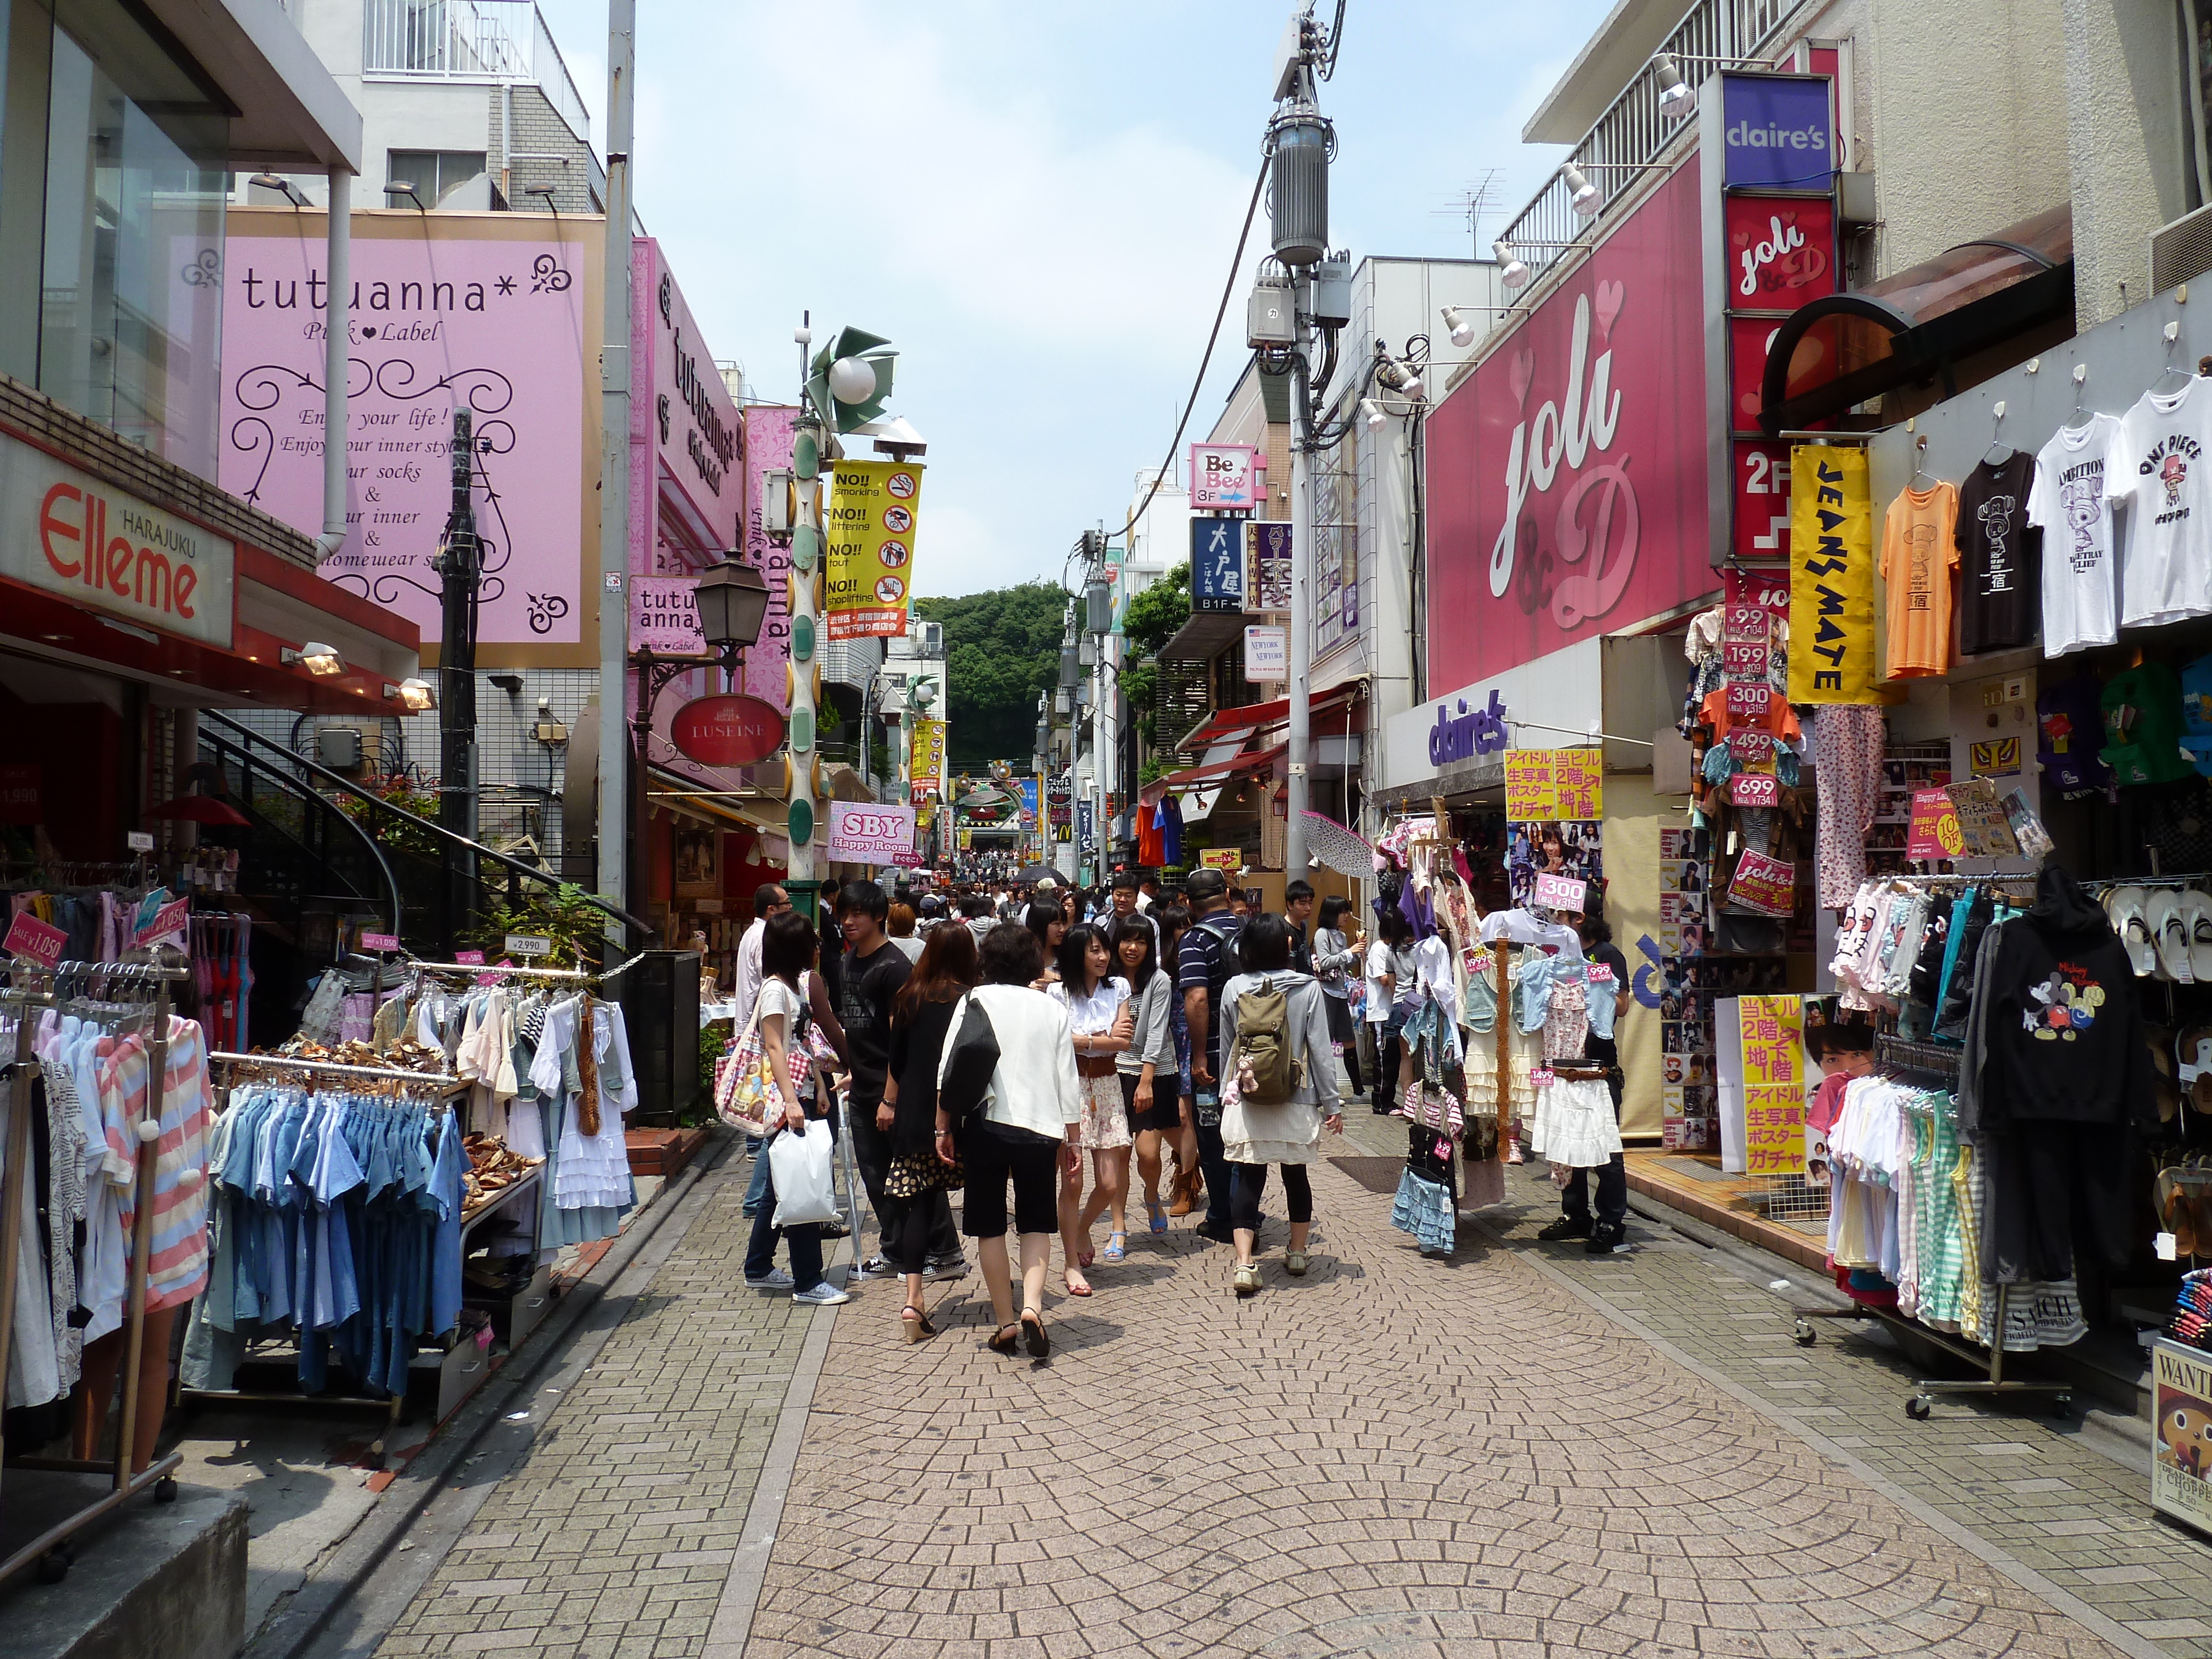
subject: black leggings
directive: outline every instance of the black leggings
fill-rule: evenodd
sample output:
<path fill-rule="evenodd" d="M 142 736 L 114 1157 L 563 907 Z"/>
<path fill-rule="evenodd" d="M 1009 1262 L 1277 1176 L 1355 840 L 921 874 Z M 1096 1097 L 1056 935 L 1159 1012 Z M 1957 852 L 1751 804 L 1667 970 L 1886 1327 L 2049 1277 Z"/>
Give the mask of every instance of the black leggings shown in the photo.
<path fill-rule="evenodd" d="M 1256 1231 L 1269 1168 L 1264 1164 L 1231 1163 L 1231 1228 Z M 1312 1194 L 1307 1170 L 1304 1164 L 1285 1164 L 1281 1168 L 1289 1216 L 1292 1223 L 1310 1223 L 1313 1214 Z"/>

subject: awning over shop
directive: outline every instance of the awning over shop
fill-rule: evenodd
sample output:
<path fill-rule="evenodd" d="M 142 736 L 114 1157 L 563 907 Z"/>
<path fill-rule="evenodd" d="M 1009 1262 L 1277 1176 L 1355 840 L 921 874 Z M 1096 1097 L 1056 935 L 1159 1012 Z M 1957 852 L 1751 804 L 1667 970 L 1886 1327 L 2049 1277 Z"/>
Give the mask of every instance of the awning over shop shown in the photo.
<path fill-rule="evenodd" d="M 1178 747 L 1187 750 L 1201 750 L 1243 732 L 1257 732 L 1268 726 L 1287 723 L 1291 700 L 1286 696 L 1271 701 L 1216 711 L 1183 738 Z M 1333 726 L 1324 723 L 1347 709 L 1360 688 L 1356 684 L 1334 689 L 1312 701 L 1310 714 L 1314 735 L 1340 735 L 1347 728 L 1340 717 Z"/>
<path fill-rule="evenodd" d="M 1941 380 L 1941 397 L 1956 394 L 1956 368 L 1979 354 L 2018 341 L 2045 327 L 2073 328 L 2074 276 L 2070 206 L 2062 204 L 1987 237 L 1966 242 L 1871 285 L 1811 301 L 1782 322 L 1769 347 L 1764 371 L 1760 424 L 1768 435 L 1806 428 L 1894 390 Z M 1899 412 L 1885 410 L 1885 420 L 1899 418 Z"/>
<path fill-rule="evenodd" d="M 1262 750 L 1243 752 L 1222 760 L 1204 763 L 1163 775 L 1157 783 L 1176 792 L 1217 785 L 1267 769 L 1287 754 L 1287 744 L 1279 744 Z"/>
<path fill-rule="evenodd" d="M 1169 661 L 1206 661 L 1242 638 L 1243 629 L 1251 619 L 1241 611 L 1193 612 L 1175 635 L 1159 648 L 1158 658 Z"/>

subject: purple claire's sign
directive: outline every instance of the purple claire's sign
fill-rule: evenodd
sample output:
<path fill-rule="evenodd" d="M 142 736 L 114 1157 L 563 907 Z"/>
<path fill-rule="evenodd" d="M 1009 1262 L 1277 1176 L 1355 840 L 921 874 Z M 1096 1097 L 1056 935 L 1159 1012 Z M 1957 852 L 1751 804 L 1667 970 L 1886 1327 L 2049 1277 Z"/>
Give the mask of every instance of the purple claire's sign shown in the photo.
<path fill-rule="evenodd" d="M 1835 168 L 1830 79 L 1819 76 L 1723 72 L 1722 100 L 1725 157 L 1723 183 L 1725 188 L 1754 187 L 1826 191 L 1831 189 Z"/>
<path fill-rule="evenodd" d="M 580 638 L 585 300 L 582 248 L 556 241 L 434 240 L 415 235 L 355 240 L 349 358 L 348 541 L 319 567 L 325 579 L 408 617 L 430 642 L 441 633 L 440 577 L 432 567 L 450 507 L 453 416 L 458 407 L 474 415 L 477 523 L 484 554 L 479 641 L 490 643 L 575 643 Z M 288 215 L 283 235 L 231 234 L 225 272 L 219 484 L 312 536 L 321 530 L 326 282 L 321 232 L 297 233 Z"/>

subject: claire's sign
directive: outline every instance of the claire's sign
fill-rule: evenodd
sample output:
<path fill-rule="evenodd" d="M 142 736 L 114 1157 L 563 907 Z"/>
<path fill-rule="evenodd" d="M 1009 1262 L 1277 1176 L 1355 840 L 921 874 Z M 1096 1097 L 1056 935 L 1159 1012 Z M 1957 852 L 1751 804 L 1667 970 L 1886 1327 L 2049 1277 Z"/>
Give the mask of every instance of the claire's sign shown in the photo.
<path fill-rule="evenodd" d="M 776 753 L 784 742 L 784 719 L 774 706 L 759 698 L 742 694 L 723 694 L 694 700 L 679 708 L 671 723 L 670 738 L 680 753 L 703 765 L 729 767 L 757 764 Z"/>
<path fill-rule="evenodd" d="M 1827 76 L 1726 72 L 1723 73 L 1723 186 L 1730 189 L 1748 186 L 1823 191 L 1831 190 L 1835 167 L 1830 81 Z"/>
<path fill-rule="evenodd" d="M 1489 691 L 1487 705 L 1470 708 L 1465 697 L 1457 698 L 1454 705 L 1440 701 L 1436 706 L 1436 719 L 1428 738 L 1428 752 L 1431 764 L 1440 767 L 1499 752 L 1510 746 L 1510 738 L 1506 720 L 1506 705 L 1497 689 Z"/>

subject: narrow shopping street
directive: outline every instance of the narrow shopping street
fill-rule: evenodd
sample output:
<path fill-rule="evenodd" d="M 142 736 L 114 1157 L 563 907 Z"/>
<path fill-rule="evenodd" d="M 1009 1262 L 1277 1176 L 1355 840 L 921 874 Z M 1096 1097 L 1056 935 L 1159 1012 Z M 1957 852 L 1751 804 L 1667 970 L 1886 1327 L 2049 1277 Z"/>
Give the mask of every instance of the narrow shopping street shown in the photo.
<path fill-rule="evenodd" d="M 870 1283 L 845 1307 L 808 1311 L 741 1287 L 743 1162 L 729 1158 L 706 1180 L 672 1249 L 570 1388 L 537 1395 L 529 1446 L 406 1605 L 312 1652 L 621 1656 L 1240 1656 L 1693 1654 L 1782 1656 L 2212 1654 L 2212 1628 L 2190 1613 L 2212 1549 L 2143 1512 L 2142 1425 L 2067 1422 L 1945 1403 L 1926 1424 L 1905 1418 L 1906 1364 L 1861 1338 L 1796 1348 L 1778 1261 L 1638 1218 L 1633 1254 L 1598 1259 L 1533 1240 L 1549 1188 L 1526 1176 L 1448 1263 L 1423 1259 L 1388 1223 L 1389 1200 L 1334 1166 L 1317 1169 L 1316 1269 L 1304 1283 L 1283 1276 L 1277 1247 L 1260 1297 L 1232 1298 L 1226 1253 L 1188 1231 L 1139 1238 L 1087 1304 L 1053 1298 L 1054 1355 L 1042 1364 L 992 1355 L 977 1278 L 945 1287 L 935 1341 L 898 1341 L 896 1285 Z M 1403 1146 L 1396 1123 L 1360 1115 L 1340 1152 L 1350 1158 Z"/>

